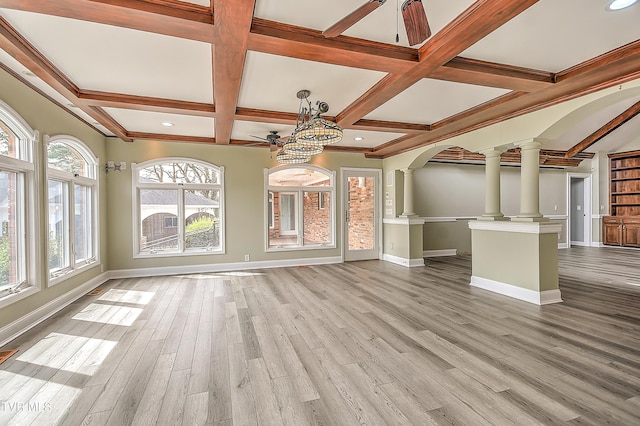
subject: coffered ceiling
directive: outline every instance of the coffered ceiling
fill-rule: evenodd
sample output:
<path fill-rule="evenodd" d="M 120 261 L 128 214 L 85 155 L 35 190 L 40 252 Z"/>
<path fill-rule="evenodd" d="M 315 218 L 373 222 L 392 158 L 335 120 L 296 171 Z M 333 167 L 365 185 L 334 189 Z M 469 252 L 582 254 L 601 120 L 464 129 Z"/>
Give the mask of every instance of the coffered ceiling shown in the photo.
<path fill-rule="evenodd" d="M 65 0 L 48 1 L 0 0 L 0 65 L 103 133 L 129 141 L 149 139 L 256 146 L 271 129 L 287 135 L 293 130 L 299 103 L 295 93 L 301 89 L 311 90 L 311 101 L 322 100 L 331 106 L 326 116 L 345 128 L 344 140 L 332 149 L 362 152 L 369 157 L 383 158 L 640 77 L 640 3 L 618 12 L 607 11 L 608 0 L 422 0 L 433 35 L 420 45 L 408 47 L 402 16 L 398 16 L 396 1 L 389 0 L 336 38 L 325 38 L 321 32 L 369 0 Z M 598 110 L 549 143 L 548 150 L 567 151 L 640 101 L 640 96 Z M 597 140 L 591 149 L 611 150 L 640 135 L 640 117 L 634 115 L 616 130 Z"/>

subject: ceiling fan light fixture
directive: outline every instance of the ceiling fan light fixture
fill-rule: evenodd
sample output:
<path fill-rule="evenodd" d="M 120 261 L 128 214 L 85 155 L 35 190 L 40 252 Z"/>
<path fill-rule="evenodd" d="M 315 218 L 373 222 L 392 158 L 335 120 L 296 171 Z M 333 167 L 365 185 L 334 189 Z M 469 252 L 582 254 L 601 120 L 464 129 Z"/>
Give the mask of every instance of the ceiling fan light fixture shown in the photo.
<path fill-rule="evenodd" d="M 282 149 L 285 153 L 301 155 L 302 156 L 307 156 L 316 155 L 322 153 L 324 148 L 322 145 L 303 144 L 298 142 L 294 140 L 283 145 Z"/>
<path fill-rule="evenodd" d="M 291 153 L 281 150 L 276 155 L 276 159 L 279 163 L 286 164 L 301 164 L 310 161 L 311 157 L 312 156 L 308 156 L 300 154 Z"/>
<path fill-rule="evenodd" d="M 607 7 L 607 10 L 611 11 L 615 11 L 623 9 L 629 7 L 637 2 L 639 0 L 612 0 Z"/>
<path fill-rule="evenodd" d="M 310 145 L 319 145 L 323 146 L 330 145 L 340 142 L 343 136 L 343 130 L 336 124 L 317 115 L 310 120 L 305 122 L 296 129 L 295 134 L 295 140 L 301 144 Z"/>

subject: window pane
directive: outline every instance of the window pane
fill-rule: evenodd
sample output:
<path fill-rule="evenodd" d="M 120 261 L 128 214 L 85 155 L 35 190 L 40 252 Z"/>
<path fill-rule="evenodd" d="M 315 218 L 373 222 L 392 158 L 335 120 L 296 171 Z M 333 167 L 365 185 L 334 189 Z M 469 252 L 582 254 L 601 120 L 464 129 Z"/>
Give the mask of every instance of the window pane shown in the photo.
<path fill-rule="evenodd" d="M 217 189 L 213 190 L 189 190 L 185 191 L 185 249 L 189 249 L 196 248 L 212 250 L 220 247 L 220 207 L 219 203 L 220 195 L 220 191 Z"/>
<path fill-rule="evenodd" d="M 220 173 L 217 169 L 196 163 L 188 162 L 172 162 L 168 163 L 157 164 L 144 168 L 139 171 L 139 177 L 141 182 L 185 183 L 204 184 L 220 184 Z"/>
<path fill-rule="evenodd" d="M 370 250 L 375 248 L 374 236 L 375 222 L 375 182 L 373 177 L 349 177 L 348 210 L 349 219 L 347 224 L 348 228 L 348 250 Z"/>
<path fill-rule="evenodd" d="M 293 193 L 273 192 L 273 213 L 274 219 L 273 228 L 269 228 L 269 247 L 290 247 L 298 245 L 298 241 L 296 217 L 297 215 L 296 211 L 297 193 Z"/>
<path fill-rule="evenodd" d="M 90 259 L 94 256 L 93 250 L 92 201 L 92 188 L 80 185 L 74 185 L 74 212 L 75 232 L 74 236 L 75 250 L 75 261 L 78 262 Z"/>
<path fill-rule="evenodd" d="M 303 218 L 304 228 L 303 245 L 327 244 L 331 243 L 331 198 L 330 200 L 331 193 L 327 192 L 304 192 L 304 205 Z"/>
<path fill-rule="evenodd" d="M 166 218 L 178 218 L 178 190 L 166 190 L 154 189 L 150 190 L 142 189 L 139 191 L 140 203 L 140 216 L 141 220 L 140 235 L 140 252 L 149 253 L 178 249 L 178 228 L 174 226 L 167 226 Z M 174 225 L 170 221 L 169 225 Z"/>
<path fill-rule="evenodd" d="M 88 176 L 88 164 L 81 154 L 67 144 L 62 142 L 53 142 L 48 145 L 48 166 L 53 168 L 71 173 L 80 176 Z"/>
<path fill-rule="evenodd" d="M 49 267 L 50 271 L 54 272 L 69 266 L 69 229 L 67 204 L 68 206 L 67 184 L 63 182 L 52 180 L 48 180 L 49 214 L 48 228 L 49 238 Z"/>
<path fill-rule="evenodd" d="M 273 172 L 269 176 L 269 186 L 286 186 L 290 187 L 295 186 L 302 187 L 317 186 L 328 186 L 331 184 L 329 175 L 320 172 L 315 170 L 301 167 L 294 168 L 290 168 Z"/>
<path fill-rule="evenodd" d="M 0 219 L 2 227 L 0 237 L 0 288 L 8 285 L 12 286 L 22 282 L 25 278 L 26 262 L 23 239 L 19 236 L 23 235 L 25 218 L 24 203 L 25 192 L 24 187 L 24 174 L 1 171 L 0 176 Z"/>

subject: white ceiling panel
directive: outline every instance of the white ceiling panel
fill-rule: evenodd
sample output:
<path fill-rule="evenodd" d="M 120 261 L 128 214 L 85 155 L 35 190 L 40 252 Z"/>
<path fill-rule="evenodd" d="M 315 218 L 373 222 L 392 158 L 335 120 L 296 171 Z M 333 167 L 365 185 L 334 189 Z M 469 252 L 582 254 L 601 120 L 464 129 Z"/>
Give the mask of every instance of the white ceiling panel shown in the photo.
<path fill-rule="evenodd" d="M 320 3 L 316 0 L 282 0 L 278 1 L 256 0 L 255 16 L 260 18 L 323 31 L 343 18 L 370 0 L 325 0 Z M 401 12 L 398 8 L 403 3 L 389 0 L 346 31 L 344 35 L 378 42 L 408 46 L 404 23 Z M 423 2 L 424 7 L 432 33 L 436 33 L 474 2 L 473 0 L 447 0 L 449 1 Z M 395 42 L 396 31 L 400 37 L 399 43 Z"/>
<path fill-rule="evenodd" d="M 179 0 L 185 3 L 188 3 L 203 6 L 210 7 L 210 0 Z"/>
<path fill-rule="evenodd" d="M 86 89 L 209 103 L 213 102 L 211 70 L 212 64 L 211 48 L 209 44 L 139 31 L 70 19 L 11 10 L 0 9 L 0 14 L 24 35 L 39 51 L 43 53 L 77 85 L 82 89 Z"/>
<path fill-rule="evenodd" d="M 129 131 L 133 132 L 160 133 L 174 135 L 194 136 L 203 137 L 214 137 L 214 119 L 207 117 L 161 113 L 135 110 L 112 108 L 105 108 L 106 112 L 111 116 Z M 169 122 L 175 125 L 171 127 L 162 126 L 163 122 Z"/>
<path fill-rule="evenodd" d="M 425 124 L 432 124 L 443 119 L 488 101 L 509 92 L 509 90 L 429 79 L 423 79 L 381 106 L 364 117 L 368 119 L 407 122 Z"/>
<path fill-rule="evenodd" d="M 640 3 L 629 8 L 613 12 L 605 9 L 609 0 L 564 0 L 560 1 L 542 0 L 463 52 L 460 56 L 519 66 L 553 72 L 559 72 L 625 44 L 640 39 Z"/>
<path fill-rule="evenodd" d="M 329 103 L 330 109 L 327 115 L 334 115 L 338 113 L 355 100 L 386 74 L 379 72 L 345 67 L 249 51 L 247 55 L 238 105 L 244 107 L 298 113 L 299 99 L 295 96 L 300 89 L 307 89 L 311 91 L 310 99 L 314 105 L 316 101 L 323 101 Z"/>

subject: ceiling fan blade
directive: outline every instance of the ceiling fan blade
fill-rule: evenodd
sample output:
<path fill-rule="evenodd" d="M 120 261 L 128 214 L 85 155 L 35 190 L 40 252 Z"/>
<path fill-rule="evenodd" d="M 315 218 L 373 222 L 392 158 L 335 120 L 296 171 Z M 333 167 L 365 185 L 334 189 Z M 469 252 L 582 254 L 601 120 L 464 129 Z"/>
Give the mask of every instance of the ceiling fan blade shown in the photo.
<path fill-rule="evenodd" d="M 410 47 L 421 43 L 431 36 L 431 32 L 423 5 L 421 0 L 407 0 L 401 5 L 402 13 L 408 40 Z"/>
<path fill-rule="evenodd" d="M 383 4 L 384 4 L 386 0 L 370 0 L 337 22 L 322 33 L 324 37 L 330 38 L 338 36 Z"/>

